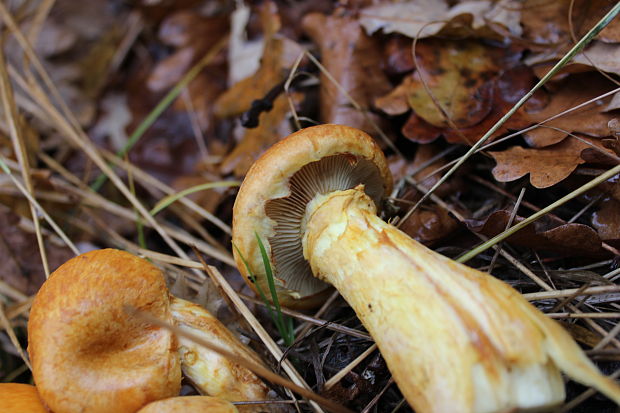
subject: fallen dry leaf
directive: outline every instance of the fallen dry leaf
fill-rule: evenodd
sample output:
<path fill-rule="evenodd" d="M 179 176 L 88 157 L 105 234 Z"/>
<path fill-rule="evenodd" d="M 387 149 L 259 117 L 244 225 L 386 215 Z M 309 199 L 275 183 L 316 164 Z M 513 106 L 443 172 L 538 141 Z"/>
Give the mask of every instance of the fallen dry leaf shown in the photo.
<path fill-rule="evenodd" d="M 408 101 L 415 113 L 429 123 L 438 127 L 447 127 L 451 125 L 433 101 L 424 87 L 421 78 L 426 82 L 431 94 L 457 127 L 466 127 L 474 125 L 479 122 L 490 112 L 492 95 L 491 86 L 488 82 L 499 70 L 497 59 L 488 48 L 477 42 L 471 41 L 449 41 L 429 40 L 418 44 L 416 51 L 418 58 L 418 69 L 413 75 L 413 79 L 408 90 Z"/>
<path fill-rule="evenodd" d="M 589 44 L 587 48 L 572 59 L 571 63 L 576 64 L 581 64 L 587 66 L 592 66 L 597 69 L 606 72 L 620 74 L 620 45 L 607 43 L 599 41 L 594 41 Z"/>
<path fill-rule="evenodd" d="M 380 67 L 380 63 L 382 59 L 379 42 L 365 34 L 357 20 L 351 17 L 335 15 L 328 16 L 318 13 L 310 13 L 303 20 L 303 28 L 319 47 L 321 55 L 321 62 L 325 69 L 342 87 L 352 99 L 365 109 L 369 108 L 375 98 L 388 92 L 392 88 Z M 353 107 L 349 97 L 340 91 L 336 85 L 323 73 L 321 73 L 320 100 L 320 113 L 322 122 L 344 124 L 370 132 L 374 130 L 364 115 Z M 374 118 L 373 114 L 366 115 Z M 339 33 L 333 37 L 332 33 Z"/>
<path fill-rule="evenodd" d="M 537 249 L 555 251 L 567 254 L 597 255 L 602 253 L 601 240 L 595 230 L 586 225 L 573 223 L 552 227 L 543 219 L 529 225 L 507 238 L 507 242 L 533 249 Z M 488 237 L 492 237 L 504 231 L 511 215 L 511 210 L 497 210 L 483 220 L 467 220 L 466 224 L 472 230 Z M 524 218 L 517 216 L 513 222 L 513 226 L 521 222 Z"/>
<path fill-rule="evenodd" d="M 45 279 L 45 275 L 35 234 L 26 228 L 20 223 L 21 219 L 18 215 L 12 212 L 5 205 L 0 205 L 0 279 L 25 294 L 35 294 Z M 74 255 L 69 248 L 64 246 L 59 246 L 47 239 L 45 244 L 50 270 L 54 270 Z"/>
<path fill-rule="evenodd" d="M 426 38 L 447 31 L 452 33 L 456 30 L 463 31 L 462 25 L 466 26 L 465 32 L 471 34 L 489 26 L 493 28 L 499 26 L 513 36 L 519 36 L 521 32 L 519 3 L 513 0 L 489 1 L 480 0 L 474 1 L 464 1 L 451 7 L 443 0 L 418 0 L 403 2 L 385 2 L 363 9 L 360 14 L 360 22 L 370 35 L 381 29 L 385 33 L 399 33 L 412 38 Z"/>
<path fill-rule="evenodd" d="M 198 59 L 202 58 L 225 34 L 228 27 L 228 20 L 226 16 L 206 17 L 190 11 L 181 11 L 172 15 L 163 21 L 159 33 L 159 38 L 165 44 L 176 47 L 176 51 L 159 62 L 148 77 L 147 84 L 151 91 L 158 92 L 169 89 L 175 85 Z"/>
<path fill-rule="evenodd" d="M 608 122 L 615 116 L 605 112 L 605 106 L 609 99 L 605 99 L 571 112 L 566 115 L 545 123 L 543 127 L 539 127 L 524 134 L 527 142 L 530 146 L 538 148 L 545 147 L 560 142 L 572 132 L 577 132 L 596 137 L 601 137 L 609 135 Z M 537 123 L 603 94 L 616 86 L 597 73 L 571 75 L 559 85 L 557 92 L 550 94 L 548 105 L 538 111 L 530 110 L 526 113 L 532 123 Z"/>
<path fill-rule="evenodd" d="M 255 128 L 247 129 L 243 129 L 243 137 L 233 150 L 223 161 L 220 170 L 224 176 L 232 172 L 239 177 L 243 177 L 254 162 L 267 148 L 271 146 L 279 140 L 292 132 L 287 120 L 287 116 L 289 112 L 290 108 L 288 100 L 285 95 L 281 95 L 273 102 L 273 107 L 270 111 L 261 113 L 259 117 L 259 125 Z M 301 95 L 297 94 L 292 94 L 290 98 L 297 102 L 301 101 Z"/>
<path fill-rule="evenodd" d="M 525 148 L 516 146 L 500 152 L 488 152 L 497 163 L 492 172 L 495 179 L 501 182 L 509 182 L 520 178 L 529 173 L 531 184 L 537 188 L 546 188 L 556 184 L 567 177 L 581 164 L 585 162 L 581 157 L 581 153 L 588 145 L 575 139 L 567 139 L 559 143 L 540 149 Z"/>
<path fill-rule="evenodd" d="M 573 2 L 572 24 L 575 36 L 578 40 L 603 17 L 615 3 L 616 1 L 598 0 L 553 1 L 541 0 L 525 0 L 521 7 L 523 32 L 524 38 L 540 45 L 562 45 L 567 46 L 572 44 L 569 21 L 569 9 Z M 609 42 L 620 42 L 620 22 L 615 18 L 596 38 Z"/>
<path fill-rule="evenodd" d="M 442 135 L 451 143 L 469 143 L 476 142 L 523 96 L 530 90 L 535 81 L 534 75 L 530 69 L 524 66 L 520 66 L 513 69 L 508 69 L 497 78 L 490 81 L 492 85 L 492 94 L 491 109 L 489 113 L 483 120 L 472 126 L 456 130 L 449 128 L 438 128 L 426 122 L 413 112 L 401 130 L 403 135 L 416 142 L 423 143 L 431 142 Z M 491 140 L 512 130 L 518 130 L 530 125 L 531 121 L 525 111 L 528 108 L 540 107 L 546 103 L 545 96 L 537 92 L 527 103 L 505 122 L 503 126 L 491 136 Z"/>
<path fill-rule="evenodd" d="M 280 28 L 280 19 L 274 2 L 266 2 L 261 8 L 261 17 L 264 39 L 264 49 L 259 70 L 254 75 L 242 80 L 231 87 L 216 100 L 214 108 L 215 115 L 221 118 L 237 116 L 248 110 L 254 100 L 261 99 L 272 89 L 283 82 L 288 76 L 289 71 L 297 59 L 304 51 L 302 47 L 295 42 L 282 36 L 277 33 Z"/>

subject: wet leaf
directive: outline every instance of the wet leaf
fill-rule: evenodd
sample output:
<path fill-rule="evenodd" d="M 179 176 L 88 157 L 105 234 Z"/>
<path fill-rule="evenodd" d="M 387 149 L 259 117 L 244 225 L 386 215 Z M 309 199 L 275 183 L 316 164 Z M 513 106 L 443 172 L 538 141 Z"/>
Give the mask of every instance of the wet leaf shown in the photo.
<path fill-rule="evenodd" d="M 560 252 L 567 254 L 577 254 L 596 255 L 602 253 L 601 240 L 595 230 L 586 225 L 574 223 L 551 227 L 542 220 L 524 228 L 507 238 L 507 242 L 533 249 L 548 250 Z M 465 223 L 472 230 L 488 237 L 492 237 L 504 231 L 511 215 L 511 210 L 498 210 L 483 220 L 469 220 Z M 517 216 L 513 222 L 513 225 L 520 223 L 524 218 Z"/>

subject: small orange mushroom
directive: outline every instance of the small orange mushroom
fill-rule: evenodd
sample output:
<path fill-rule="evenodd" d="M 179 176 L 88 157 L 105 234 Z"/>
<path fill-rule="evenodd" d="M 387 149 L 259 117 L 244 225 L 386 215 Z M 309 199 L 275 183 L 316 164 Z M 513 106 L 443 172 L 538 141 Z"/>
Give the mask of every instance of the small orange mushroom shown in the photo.
<path fill-rule="evenodd" d="M 62 413 L 95 412 L 134 413 L 149 402 L 178 395 L 180 389 L 181 371 L 176 338 L 169 330 L 156 327 L 127 315 L 124 308 L 129 305 L 172 324 L 169 295 L 162 271 L 147 261 L 122 251 L 108 249 L 88 252 L 70 260 L 57 269 L 39 290 L 33 302 L 28 325 L 29 346 L 28 350 L 32 362 L 34 379 L 41 397 L 52 411 Z"/>
<path fill-rule="evenodd" d="M 48 413 L 48 412 L 39 396 L 36 387 L 28 384 L 14 383 L 0 383 L 0 412 L 5 413 Z"/>
<path fill-rule="evenodd" d="M 32 305 L 29 323 L 29 352 L 33 366 L 33 375 L 42 398 L 55 413 L 89 412 L 133 413 L 151 401 L 177 396 L 180 388 L 181 369 L 201 393 L 231 401 L 263 401 L 277 397 L 254 373 L 184 338 L 178 339 L 167 330 L 153 326 L 127 314 L 125 309 L 130 306 L 205 339 L 259 364 L 261 359 L 242 343 L 220 322 L 202 307 L 182 299 L 171 296 L 166 287 L 163 273 L 151 263 L 124 251 L 105 249 L 90 252 L 71 259 L 56 270 L 40 289 Z M 276 404 L 265 406 L 248 405 L 239 410 L 246 412 L 262 411 L 275 412 L 289 411 L 285 407 Z"/>

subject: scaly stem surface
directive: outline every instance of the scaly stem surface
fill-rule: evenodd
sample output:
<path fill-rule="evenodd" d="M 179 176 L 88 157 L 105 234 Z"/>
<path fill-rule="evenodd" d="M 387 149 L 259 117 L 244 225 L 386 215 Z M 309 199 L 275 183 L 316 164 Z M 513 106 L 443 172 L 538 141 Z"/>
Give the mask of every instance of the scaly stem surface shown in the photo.
<path fill-rule="evenodd" d="M 355 311 L 376 342 L 403 394 L 418 413 L 438 412 L 467 413 L 499 412 L 517 408 L 543 410 L 555 406 L 564 399 L 564 387 L 559 370 L 563 371 L 576 380 L 595 387 L 616 401 L 620 401 L 620 388 L 610 380 L 601 375 L 565 330 L 530 304 L 513 288 L 489 275 L 455 262 L 430 250 L 376 216 L 376 208 L 360 187 L 318 196 L 308 205 L 303 243 L 305 257 L 309 261 L 315 276 L 334 285 Z"/>

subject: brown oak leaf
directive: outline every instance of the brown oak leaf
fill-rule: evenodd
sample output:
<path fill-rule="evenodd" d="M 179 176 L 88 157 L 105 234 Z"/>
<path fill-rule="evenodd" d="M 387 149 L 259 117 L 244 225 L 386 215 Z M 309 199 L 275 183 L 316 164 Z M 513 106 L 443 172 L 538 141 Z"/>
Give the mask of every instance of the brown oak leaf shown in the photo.
<path fill-rule="evenodd" d="M 567 139 L 559 143 L 540 149 L 525 148 L 516 146 L 500 152 L 489 152 L 497 163 L 492 172 L 495 179 L 501 182 L 509 182 L 520 178 L 529 173 L 531 184 L 537 188 L 547 188 L 561 181 L 567 177 L 581 164 L 585 162 L 581 157 L 581 152 L 590 146 L 575 139 Z"/>

